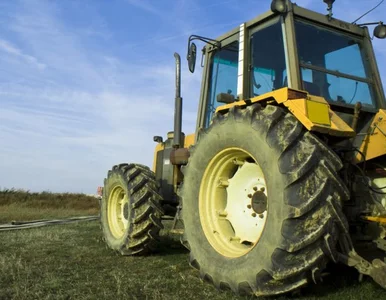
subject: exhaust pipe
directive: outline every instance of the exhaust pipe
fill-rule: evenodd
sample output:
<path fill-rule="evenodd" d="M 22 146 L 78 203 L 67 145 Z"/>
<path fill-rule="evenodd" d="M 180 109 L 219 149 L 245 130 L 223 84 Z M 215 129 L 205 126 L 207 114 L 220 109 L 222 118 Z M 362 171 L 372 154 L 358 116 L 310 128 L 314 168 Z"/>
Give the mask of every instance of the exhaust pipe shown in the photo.
<path fill-rule="evenodd" d="M 173 147 L 175 148 L 179 148 L 181 147 L 182 125 L 182 108 L 181 87 L 181 59 L 179 54 L 178 53 L 174 53 L 175 60 L 176 66 L 176 81 L 175 102 L 174 123 L 174 134 Z"/>
<path fill-rule="evenodd" d="M 174 184 L 175 192 L 177 189 L 178 174 L 180 174 L 178 166 L 182 165 L 186 165 L 190 156 L 189 150 L 186 148 L 184 148 L 184 143 L 182 131 L 182 109 L 181 86 L 181 61 L 179 53 L 174 53 L 175 58 L 176 62 L 176 92 L 175 101 L 174 124 L 174 129 L 173 148 L 170 154 L 170 161 L 174 167 Z"/>

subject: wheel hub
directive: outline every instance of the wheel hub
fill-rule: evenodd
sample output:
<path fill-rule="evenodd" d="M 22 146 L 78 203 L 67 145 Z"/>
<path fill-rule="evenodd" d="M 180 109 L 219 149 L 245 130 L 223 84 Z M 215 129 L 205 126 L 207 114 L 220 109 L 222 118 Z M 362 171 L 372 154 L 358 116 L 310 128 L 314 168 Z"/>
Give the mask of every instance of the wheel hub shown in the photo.
<path fill-rule="evenodd" d="M 112 190 L 109 195 L 108 204 L 108 221 L 109 225 L 112 235 L 116 238 L 121 238 L 125 233 L 128 226 L 128 198 L 123 188 L 119 186 L 115 186 Z"/>
<path fill-rule="evenodd" d="M 239 148 L 229 148 L 219 153 L 211 160 L 206 169 L 202 181 L 200 189 L 199 206 L 201 223 L 205 234 L 208 240 L 216 251 L 225 256 L 232 257 L 238 257 L 247 253 L 257 244 L 262 234 L 267 218 L 268 201 L 267 196 L 267 188 L 263 172 L 260 166 L 252 156 L 247 152 Z"/>
<path fill-rule="evenodd" d="M 226 209 L 227 215 L 227 219 L 231 224 L 235 231 L 235 235 L 239 238 L 240 242 L 252 245 L 256 244 L 260 237 L 265 224 L 265 217 L 264 213 L 266 210 L 266 196 L 263 191 L 265 188 L 265 181 L 263 176 L 259 176 L 261 172 L 260 166 L 255 163 L 246 162 L 238 168 L 234 176 L 229 181 L 229 185 L 226 189 L 227 195 L 227 204 Z M 258 214 L 263 216 L 257 217 Z"/>
<path fill-rule="evenodd" d="M 257 191 L 253 194 L 252 199 L 252 208 L 257 214 L 261 214 L 265 212 L 267 208 L 267 197 L 265 193 L 264 192 L 264 188 L 263 190 Z"/>

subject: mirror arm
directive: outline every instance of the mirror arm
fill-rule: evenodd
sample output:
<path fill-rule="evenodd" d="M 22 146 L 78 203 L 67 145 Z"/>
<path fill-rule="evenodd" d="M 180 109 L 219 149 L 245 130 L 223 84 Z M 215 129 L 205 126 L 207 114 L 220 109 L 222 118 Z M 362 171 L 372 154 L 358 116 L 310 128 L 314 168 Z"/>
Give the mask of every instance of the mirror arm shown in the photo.
<path fill-rule="evenodd" d="M 218 41 L 214 39 L 208 38 L 201 36 L 195 35 L 191 35 L 188 40 L 188 49 L 190 49 L 191 42 L 194 40 L 199 40 L 208 44 L 213 45 L 211 46 L 219 48 L 221 47 L 221 43 Z"/>
<path fill-rule="evenodd" d="M 379 21 L 380 22 L 373 22 L 360 24 L 356 24 L 356 25 L 361 27 L 362 26 L 373 25 L 377 25 L 381 24 L 382 26 L 383 22 Z"/>

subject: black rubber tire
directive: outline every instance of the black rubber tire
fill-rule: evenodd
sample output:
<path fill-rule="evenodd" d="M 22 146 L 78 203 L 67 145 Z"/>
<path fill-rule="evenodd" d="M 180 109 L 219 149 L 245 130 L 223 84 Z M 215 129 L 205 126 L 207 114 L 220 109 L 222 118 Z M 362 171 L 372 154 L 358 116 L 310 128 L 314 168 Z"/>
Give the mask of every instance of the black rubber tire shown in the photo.
<path fill-rule="evenodd" d="M 108 173 L 107 177 L 104 181 L 104 185 L 103 194 L 101 202 L 101 211 L 100 215 L 101 225 L 105 241 L 110 248 L 117 251 L 123 255 L 128 255 L 145 254 L 153 249 L 159 237 L 159 232 L 163 227 L 161 220 L 163 214 L 163 210 L 160 204 L 162 198 L 158 192 L 158 185 L 155 179 L 154 173 L 147 167 L 139 164 L 120 164 L 114 166 Z M 123 188 L 128 198 L 129 203 L 128 208 L 128 226 L 123 236 L 119 239 L 113 236 L 108 221 L 108 206 L 109 196 L 113 188 L 118 185 Z"/>
<path fill-rule="evenodd" d="M 297 289 L 306 284 L 310 279 L 316 281 L 329 260 L 336 257 L 335 245 L 339 236 L 333 210 L 341 210 L 341 202 L 349 197 L 349 192 L 337 174 L 338 170 L 342 168 L 342 164 L 338 156 L 310 132 L 306 131 L 298 120 L 286 110 L 280 107 L 269 105 L 263 108 L 257 103 L 245 108 L 233 107 L 228 113 L 215 115 L 209 128 L 200 135 L 200 139 L 191 151 L 189 162 L 184 171 L 184 183 L 180 193 L 182 200 L 182 218 L 185 229 L 181 242 L 190 250 L 190 264 L 200 271 L 200 277 L 204 280 L 212 283 L 219 289 L 230 289 L 237 294 L 254 294 L 260 296 L 276 295 Z M 201 226 L 198 203 L 201 181 L 206 168 L 213 157 L 219 152 L 230 147 L 238 147 L 252 154 L 263 170 L 267 185 L 269 208 L 265 228 L 259 241 L 251 251 L 241 257 L 229 258 L 221 255 L 210 245 Z"/>

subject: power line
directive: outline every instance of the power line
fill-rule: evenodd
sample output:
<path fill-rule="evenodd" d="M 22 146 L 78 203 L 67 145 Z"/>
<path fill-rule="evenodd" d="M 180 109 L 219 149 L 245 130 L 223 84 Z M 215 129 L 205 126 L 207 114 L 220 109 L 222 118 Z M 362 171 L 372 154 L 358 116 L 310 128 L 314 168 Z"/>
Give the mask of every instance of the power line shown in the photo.
<path fill-rule="evenodd" d="M 384 1 L 385 0 L 381 0 L 380 3 L 379 3 L 373 8 L 368 11 L 362 15 L 354 21 L 351 23 L 354 24 L 362 18 L 374 10 L 381 5 Z"/>

